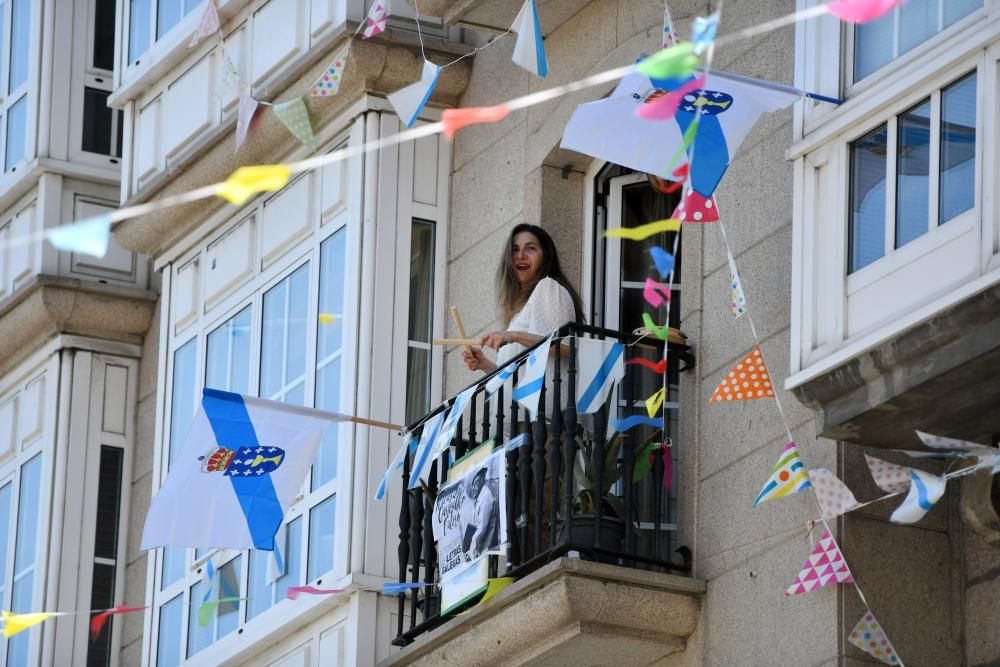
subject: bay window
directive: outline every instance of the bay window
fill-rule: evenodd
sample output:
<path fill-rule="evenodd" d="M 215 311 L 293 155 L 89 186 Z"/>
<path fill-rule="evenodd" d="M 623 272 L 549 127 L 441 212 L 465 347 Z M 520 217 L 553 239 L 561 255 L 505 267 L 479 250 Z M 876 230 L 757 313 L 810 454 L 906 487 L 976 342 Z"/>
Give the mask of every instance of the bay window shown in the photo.
<path fill-rule="evenodd" d="M 208 0 L 128 0 L 128 25 L 129 29 L 128 58 L 130 64 L 136 64 L 139 59 L 154 43 L 162 38 L 186 16 Z"/>

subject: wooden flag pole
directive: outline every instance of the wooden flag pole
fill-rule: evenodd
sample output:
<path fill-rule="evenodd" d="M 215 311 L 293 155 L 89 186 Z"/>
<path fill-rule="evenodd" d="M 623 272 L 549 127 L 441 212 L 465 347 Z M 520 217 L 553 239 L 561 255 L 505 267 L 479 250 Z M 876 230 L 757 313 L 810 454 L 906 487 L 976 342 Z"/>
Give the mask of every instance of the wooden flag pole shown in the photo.
<path fill-rule="evenodd" d="M 435 338 L 431 340 L 433 345 L 452 346 L 463 346 L 478 345 L 479 343 L 478 339 L 464 338 Z"/>
<path fill-rule="evenodd" d="M 450 312 L 460 338 L 465 339 L 467 338 L 459 313 L 457 306 L 451 306 Z M 471 353 L 471 346 L 468 344 L 463 345 L 467 351 Z"/>

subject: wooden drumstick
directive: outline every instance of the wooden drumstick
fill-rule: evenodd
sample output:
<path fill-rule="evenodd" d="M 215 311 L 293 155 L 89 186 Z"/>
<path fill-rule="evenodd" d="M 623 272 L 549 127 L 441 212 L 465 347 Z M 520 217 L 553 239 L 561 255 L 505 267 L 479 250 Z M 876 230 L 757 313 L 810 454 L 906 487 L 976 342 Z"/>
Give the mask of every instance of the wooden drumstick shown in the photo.
<path fill-rule="evenodd" d="M 457 306 L 451 306 L 450 312 L 460 338 L 467 338 L 458 310 Z M 465 345 L 465 350 L 471 353 L 472 351 L 470 345 Z"/>

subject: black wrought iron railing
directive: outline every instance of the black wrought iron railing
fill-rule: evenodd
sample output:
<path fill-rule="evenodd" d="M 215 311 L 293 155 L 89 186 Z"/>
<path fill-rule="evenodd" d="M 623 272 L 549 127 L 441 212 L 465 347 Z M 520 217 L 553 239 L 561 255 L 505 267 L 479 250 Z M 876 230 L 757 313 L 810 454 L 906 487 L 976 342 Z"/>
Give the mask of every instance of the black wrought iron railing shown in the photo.
<path fill-rule="evenodd" d="M 533 423 L 519 403 L 505 396 L 503 387 L 487 402 L 484 386 L 489 377 L 480 378 L 464 419 L 459 421 L 449 450 L 432 464 L 426 482 L 418 488 L 406 489 L 415 455 L 408 453 L 404 460 L 398 548 L 399 582 L 418 585 L 398 594 L 398 627 L 394 645 L 407 646 L 418 636 L 448 621 L 452 615 L 477 602 L 476 597 L 442 615 L 438 557 L 433 534 L 432 515 L 438 490 L 448 483 L 449 462 L 459 460 L 473 447 L 492 438 L 499 447 L 522 434 L 521 445 L 507 448 L 505 456 L 506 556 L 489 556 L 489 577 L 521 577 L 557 558 L 575 551 L 584 559 L 664 572 L 690 572 L 690 562 L 676 552 L 676 504 L 663 481 L 665 457 L 646 454 L 651 446 L 660 445 L 675 428 L 668 409 L 661 429 L 643 425 L 606 438 L 608 420 L 646 412 L 643 400 L 664 383 L 664 376 L 630 365 L 612 401 L 593 415 L 579 416 L 576 407 L 577 343 L 579 336 L 624 342 L 626 361 L 642 357 L 652 363 L 663 358 L 663 341 L 584 325 L 566 324 L 557 333 L 565 352 L 554 355 L 549 379 L 542 387 L 537 417 Z M 688 345 L 670 341 L 666 374 L 667 406 L 676 404 L 678 375 L 694 365 Z M 450 409 L 450 400 L 408 429 L 416 440 L 424 424 L 439 412 Z M 526 358 L 534 348 L 529 348 L 514 360 Z M 517 370 L 510 386 L 517 386 Z M 567 367 L 565 382 L 560 370 Z"/>

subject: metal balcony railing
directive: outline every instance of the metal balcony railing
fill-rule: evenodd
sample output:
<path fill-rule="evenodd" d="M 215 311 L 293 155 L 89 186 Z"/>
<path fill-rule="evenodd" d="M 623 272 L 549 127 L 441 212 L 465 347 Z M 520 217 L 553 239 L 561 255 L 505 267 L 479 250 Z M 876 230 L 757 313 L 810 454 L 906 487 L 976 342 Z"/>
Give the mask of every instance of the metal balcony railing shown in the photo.
<path fill-rule="evenodd" d="M 426 486 L 406 490 L 414 455 L 408 452 L 404 460 L 398 552 L 400 582 L 422 585 L 398 594 L 398 626 L 394 646 L 407 646 L 417 637 L 448 621 L 452 616 L 441 614 L 437 553 L 432 530 L 433 499 L 447 479 L 448 461 L 456 461 L 478 444 L 492 438 L 500 445 L 523 433 L 522 443 L 506 452 L 507 556 L 489 556 L 489 576 L 521 577 L 572 551 L 584 559 L 664 572 L 690 572 L 689 558 L 675 563 L 675 506 L 661 482 L 664 470 L 662 456 L 650 456 L 650 470 L 641 476 L 636 474 L 637 457 L 644 455 L 650 443 L 661 442 L 671 431 L 674 410 L 667 410 L 663 429 L 641 426 L 606 439 L 609 411 L 620 417 L 647 411 L 643 399 L 664 383 L 664 376 L 628 365 L 625 377 L 606 407 L 583 420 L 576 411 L 577 336 L 624 342 L 626 361 L 640 356 L 655 362 L 663 357 L 663 343 L 648 337 L 640 341 L 635 335 L 570 323 L 558 330 L 565 352 L 553 355 L 550 377 L 543 385 L 536 421 L 515 401 L 505 398 L 503 387 L 487 402 L 484 386 L 490 375 L 479 380 L 468 410 L 468 419 L 459 421 L 449 450 L 431 466 Z M 673 389 L 666 399 L 669 406 L 676 403 L 677 374 L 694 366 L 689 346 L 670 341 L 666 381 Z M 417 439 L 426 420 L 451 407 L 450 400 L 408 429 Z M 551 384 L 552 400 L 545 401 L 546 384 Z M 566 382 L 561 379 L 561 365 L 568 365 Z M 563 407 L 545 415 L 546 405 Z M 534 348 L 529 348 L 515 359 L 525 359 Z"/>

